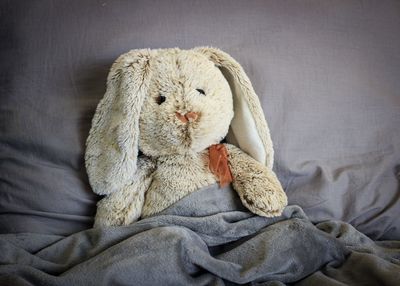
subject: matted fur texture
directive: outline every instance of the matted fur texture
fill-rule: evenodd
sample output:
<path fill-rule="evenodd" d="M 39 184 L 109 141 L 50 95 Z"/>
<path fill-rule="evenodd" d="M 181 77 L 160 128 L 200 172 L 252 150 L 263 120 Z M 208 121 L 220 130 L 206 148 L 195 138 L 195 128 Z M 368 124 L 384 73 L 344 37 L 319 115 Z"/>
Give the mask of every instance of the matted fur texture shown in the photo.
<path fill-rule="evenodd" d="M 273 150 L 268 128 L 260 104 L 248 78 L 239 64 L 227 54 L 217 49 L 204 47 L 190 50 L 171 49 L 149 50 L 133 50 L 119 57 L 112 67 L 108 77 L 106 94 L 97 107 L 88 139 L 85 157 L 88 176 L 94 192 L 106 196 L 98 204 L 95 225 L 126 225 L 140 218 L 156 214 L 190 193 L 217 182 L 215 177 L 208 168 L 208 147 L 225 139 L 236 146 L 227 144 L 229 164 L 233 175 L 233 186 L 247 208 L 254 213 L 263 216 L 275 216 L 280 214 L 287 203 L 286 195 L 272 170 Z"/>

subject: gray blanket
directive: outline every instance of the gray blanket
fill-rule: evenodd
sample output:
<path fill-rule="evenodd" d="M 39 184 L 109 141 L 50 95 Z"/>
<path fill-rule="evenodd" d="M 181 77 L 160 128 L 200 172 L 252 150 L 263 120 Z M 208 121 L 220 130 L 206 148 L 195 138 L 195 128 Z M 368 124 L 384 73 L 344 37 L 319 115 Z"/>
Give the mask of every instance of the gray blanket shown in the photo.
<path fill-rule="evenodd" d="M 234 285 L 238 284 L 259 285 L 400 285 L 400 242 L 374 242 L 347 223 L 331 221 L 313 225 L 298 206 L 288 206 L 281 217 L 270 219 L 255 216 L 245 210 L 237 196 L 229 187 L 223 189 L 213 186 L 191 194 L 160 214 L 140 221 L 127 227 L 114 227 L 86 230 L 67 237 L 37 234 L 0 235 L 0 285 Z"/>

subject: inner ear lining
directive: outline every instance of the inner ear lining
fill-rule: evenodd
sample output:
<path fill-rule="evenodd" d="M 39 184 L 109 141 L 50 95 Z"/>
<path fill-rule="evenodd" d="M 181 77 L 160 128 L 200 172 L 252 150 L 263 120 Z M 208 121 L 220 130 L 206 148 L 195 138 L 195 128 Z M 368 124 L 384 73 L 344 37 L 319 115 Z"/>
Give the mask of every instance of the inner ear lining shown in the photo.
<path fill-rule="evenodd" d="M 227 80 L 232 92 L 234 108 L 234 114 L 228 134 L 226 138 L 228 143 L 232 143 L 243 150 L 255 159 L 264 164 L 266 163 L 266 150 L 258 130 L 254 117 L 254 115 L 246 99 L 247 96 L 243 90 L 243 88 L 238 82 L 230 71 L 221 65 L 220 69 L 222 73 Z"/>

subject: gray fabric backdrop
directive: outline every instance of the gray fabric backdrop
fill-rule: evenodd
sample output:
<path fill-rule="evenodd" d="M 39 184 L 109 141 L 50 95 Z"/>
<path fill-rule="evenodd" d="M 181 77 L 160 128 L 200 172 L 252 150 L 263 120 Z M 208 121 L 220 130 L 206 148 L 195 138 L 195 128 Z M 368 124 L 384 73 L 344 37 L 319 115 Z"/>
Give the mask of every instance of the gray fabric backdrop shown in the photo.
<path fill-rule="evenodd" d="M 134 48 L 192 47 L 202 45 L 211 45 L 225 50 L 240 62 L 248 74 L 259 96 L 270 126 L 276 152 L 276 169 L 292 204 L 300 204 L 314 222 L 332 218 L 345 220 L 372 237 L 381 239 L 400 238 L 400 198 L 399 193 L 400 129 L 400 1 L 105 1 L 2 1 L 0 12 L 0 232 L 34 232 L 54 234 L 68 234 L 90 227 L 97 197 L 91 193 L 83 163 L 84 144 L 95 107 L 104 94 L 107 71 L 114 59 L 120 54 Z"/>

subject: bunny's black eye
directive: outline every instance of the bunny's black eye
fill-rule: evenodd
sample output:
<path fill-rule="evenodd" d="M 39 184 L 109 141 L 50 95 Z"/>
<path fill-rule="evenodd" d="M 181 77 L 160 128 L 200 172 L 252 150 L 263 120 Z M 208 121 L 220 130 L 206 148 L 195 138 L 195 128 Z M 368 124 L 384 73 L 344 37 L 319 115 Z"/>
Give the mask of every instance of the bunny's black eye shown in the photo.
<path fill-rule="evenodd" d="M 196 92 L 197 90 L 200 94 L 205 95 L 205 93 L 203 89 L 196 89 Z"/>
<path fill-rule="evenodd" d="M 156 99 L 157 104 L 160 105 L 164 102 L 165 102 L 166 98 L 165 96 L 161 95 L 159 95 Z"/>

